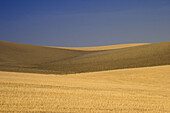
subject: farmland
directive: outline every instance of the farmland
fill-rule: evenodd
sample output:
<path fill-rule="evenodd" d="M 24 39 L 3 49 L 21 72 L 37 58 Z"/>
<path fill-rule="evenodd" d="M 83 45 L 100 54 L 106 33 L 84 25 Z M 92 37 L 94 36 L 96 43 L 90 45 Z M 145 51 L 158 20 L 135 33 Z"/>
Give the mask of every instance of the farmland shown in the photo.
<path fill-rule="evenodd" d="M 46 113 L 52 112 L 57 113 L 88 113 L 92 112 L 97 113 L 170 113 L 170 87 L 169 78 L 170 68 L 169 64 L 164 66 L 159 66 L 139 68 L 124 69 L 107 71 L 95 72 L 76 74 L 63 75 L 45 74 L 40 74 L 8 72 L 0 72 L 0 112 L 6 112 L 10 113 L 17 112 L 28 112 L 37 113 L 41 112 Z"/>

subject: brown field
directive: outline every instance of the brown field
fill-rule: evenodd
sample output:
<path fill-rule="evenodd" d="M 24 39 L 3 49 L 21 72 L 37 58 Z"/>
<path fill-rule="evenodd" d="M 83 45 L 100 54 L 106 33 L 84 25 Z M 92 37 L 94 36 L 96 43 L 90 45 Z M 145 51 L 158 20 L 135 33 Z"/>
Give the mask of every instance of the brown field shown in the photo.
<path fill-rule="evenodd" d="M 75 50 L 80 50 L 89 51 L 104 50 L 118 49 L 122 48 L 131 47 L 143 45 L 150 44 L 148 43 L 134 43 L 130 44 L 125 44 L 113 45 L 103 46 L 89 47 L 53 47 L 56 48 L 68 49 Z"/>
<path fill-rule="evenodd" d="M 170 113 L 170 65 L 164 65 L 166 66 L 161 66 L 138 68 L 126 69 L 114 70 L 110 71 L 96 72 L 76 74 L 65 75 L 41 74 L 21 73 L 11 72 L 0 72 L 0 112 L 9 113 L 49 113 L 109 113 Z"/>
<path fill-rule="evenodd" d="M 170 65 L 170 41 L 158 43 L 148 44 L 136 46 L 117 49 L 106 50 L 88 51 L 79 50 L 63 49 L 32 45 L 16 43 L 10 42 L 0 41 L 0 71 L 22 72 L 31 73 L 55 74 L 71 74 L 76 73 L 93 72 L 109 70 L 122 69 L 129 68 L 144 67 L 164 65 Z"/>

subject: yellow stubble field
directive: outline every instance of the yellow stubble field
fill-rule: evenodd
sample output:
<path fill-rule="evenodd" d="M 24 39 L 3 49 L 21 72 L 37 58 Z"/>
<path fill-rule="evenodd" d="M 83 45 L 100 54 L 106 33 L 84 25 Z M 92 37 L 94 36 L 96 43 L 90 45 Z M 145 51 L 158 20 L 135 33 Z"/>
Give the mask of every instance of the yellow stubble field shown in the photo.
<path fill-rule="evenodd" d="M 61 75 L 45 74 L 20 73 L 12 72 L 0 72 L 0 112 L 5 113 L 26 113 L 24 112 L 31 113 L 83 113 L 170 113 L 170 65 L 164 65 L 166 66 L 161 66 L 138 68 L 126 69 L 115 70 L 96 72 L 76 74 Z"/>

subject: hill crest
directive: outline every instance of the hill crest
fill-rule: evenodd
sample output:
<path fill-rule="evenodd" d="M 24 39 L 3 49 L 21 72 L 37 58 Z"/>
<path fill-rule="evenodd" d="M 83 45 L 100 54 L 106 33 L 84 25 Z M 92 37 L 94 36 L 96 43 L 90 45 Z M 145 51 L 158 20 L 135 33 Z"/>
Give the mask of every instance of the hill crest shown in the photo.
<path fill-rule="evenodd" d="M 143 67 L 163 65 L 166 65 L 170 64 L 170 40 L 169 42 L 165 42 L 149 44 L 142 45 L 117 49 L 102 50 L 90 51 L 79 50 L 75 50 L 60 48 L 56 48 L 40 46 L 24 44 L 14 43 L 10 42 L 0 41 L 0 71 L 6 71 L 23 72 L 40 73 L 44 73 L 51 74 L 49 73 L 57 74 L 80 73 L 85 72 L 89 72 L 109 70 L 129 68 Z"/>

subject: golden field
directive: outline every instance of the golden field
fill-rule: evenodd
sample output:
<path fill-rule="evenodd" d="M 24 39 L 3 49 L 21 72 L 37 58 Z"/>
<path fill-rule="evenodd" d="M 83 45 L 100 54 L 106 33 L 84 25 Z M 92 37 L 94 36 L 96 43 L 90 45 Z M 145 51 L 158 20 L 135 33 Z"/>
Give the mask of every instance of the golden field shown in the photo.
<path fill-rule="evenodd" d="M 124 69 L 116 70 L 106 71 L 64 75 L 44 74 L 21 73 L 15 72 L 0 72 L 0 112 L 5 113 L 57 113 L 170 113 L 170 65 L 163 65 L 165 66 L 160 66 L 137 68 Z"/>

